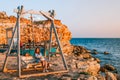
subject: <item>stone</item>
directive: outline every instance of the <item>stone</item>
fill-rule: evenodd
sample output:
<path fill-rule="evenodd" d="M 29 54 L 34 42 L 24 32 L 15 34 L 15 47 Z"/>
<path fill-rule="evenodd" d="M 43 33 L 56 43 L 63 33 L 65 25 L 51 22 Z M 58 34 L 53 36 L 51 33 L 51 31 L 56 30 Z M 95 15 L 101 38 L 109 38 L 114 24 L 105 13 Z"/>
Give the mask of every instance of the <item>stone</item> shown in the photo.
<path fill-rule="evenodd" d="M 99 64 L 100 63 L 100 59 L 99 58 L 95 58 L 95 62 L 96 60 Z"/>
<path fill-rule="evenodd" d="M 113 71 L 117 69 L 113 66 L 109 64 L 105 64 L 103 67 L 106 69 L 110 71 Z"/>
<path fill-rule="evenodd" d="M 100 69 L 100 64 L 99 64 L 95 61 L 86 61 L 88 62 L 79 61 L 79 63 L 78 61 L 76 65 L 79 70 L 80 73 L 83 72 L 93 75 L 97 75 Z"/>
<path fill-rule="evenodd" d="M 83 53 L 85 54 L 80 54 L 82 55 L 84 59 L 88 59 L 92 57 L 91 56 L 89 53 Z"/>
<path fill-rule="evenodd" d="M 106 75 L 106 80 L 117 80 L 116 76 L 112 73 L 111 72 L 107 72 L 105 73 Z"/>
<path fill-rule="evenodd" d="M 86 80 L 98 80 L 95 76 L 91 76 Z"/>
<path fill-rule="evenodd" d="M 103 75 L 99 74 L 97 77 L 98 80 L 105 80 L 105 77 Z"/>
<path fill-rule="evenodd" d="M 71 80 L 71 77 L 65 76 L 64 76 L 60 79 L 63 80 Z"/>
<path fill-rule="evenodd" d="M 90 52 L 85 48 L 81 46 L 73 46 L 73 54 L 77 56 L 81 56 L 82 54 L 83 58 L 90 58 L 92 56 L 88 53 Z"/>
<path fill-rule="evenodd" d="M 105 51 L 104 54 L 108 54 L 110 53 Z"/>
<path fill-rule="evenodd" d="M 97 51 L 93 51 L 92 54 L 98 54 L 98 52 Z"/>
<path fill-rule="evenodd" d="M 100 70 L 102 72 L 106 72 L 108 70 L 103 67 L 101 67 Z"/>
<path fill-rule="evenodd" d="M 98 51 L 95 49 L 93 49 L 93 51 Z"/>
<path fill-rule="evenodd" d="M 117 80 L 120 80 L 120 74 L 116 74 Z"/>
<path fill-rule="evenodd" d="M 87 50 L 87 53 L 91 53 L 91 51 L 89 50 Z"/>

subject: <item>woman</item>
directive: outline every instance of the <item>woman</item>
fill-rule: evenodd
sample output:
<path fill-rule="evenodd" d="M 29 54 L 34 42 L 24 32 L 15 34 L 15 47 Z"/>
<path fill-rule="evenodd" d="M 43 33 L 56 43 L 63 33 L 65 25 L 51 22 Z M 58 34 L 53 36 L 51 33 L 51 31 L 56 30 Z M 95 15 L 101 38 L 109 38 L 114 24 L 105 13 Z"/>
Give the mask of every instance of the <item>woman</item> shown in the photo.
<path fill-rule="evenodd" d="M 40 52 L 40 48 L 36 48 L 35 51 L 35 57 L 37 62 L 41 62 L 43 67 L 43 72 L 48 72 L 47 67 L 48 69 L 48 63 L 47 62 Z"/>

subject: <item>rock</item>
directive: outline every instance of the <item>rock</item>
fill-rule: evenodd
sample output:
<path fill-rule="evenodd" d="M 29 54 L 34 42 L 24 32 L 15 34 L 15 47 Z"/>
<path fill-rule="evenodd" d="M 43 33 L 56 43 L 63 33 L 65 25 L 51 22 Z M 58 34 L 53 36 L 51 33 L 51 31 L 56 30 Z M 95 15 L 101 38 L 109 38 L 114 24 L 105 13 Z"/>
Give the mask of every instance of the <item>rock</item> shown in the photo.
<path fill-rule="evenodd" d="M 4 12 L 0 12 L 0 18 L 4 18 L 3 19 L 8 17 L 6 13 L 7 12 L 2 11 Z"/>
<path fill-rule="evenodd" d="M 89 51 L 85 48 L 81 46 L 73 46 L 73 51 L 74 55 L 81 56 L 81 54 L 85 54 L 85 57 L 87 55 L 88 57 L 87 58 L 90 56 Z M 84 53 L 89 53 L 87 54 L 86 54 Z"/>
<path fill-rule="evenodd" d="M 92 54 L 98 54 L 98 52 L 97 51 L 93 51 Z"/>
<path fill-rule="evenodd" d="M 120 80 L 120 74 L 116 74 L 117 80 Z"/>
<path fill-rule="evenodd" d="M 99 80 L 105 80 L 105 77 L 103 75 L 99 74 L 98 73 L 97 78 Z"/>
<path fill-rule="evenodd" d="M 107 64 L 103 66 L 104 68 L 110 71 L 113 71 L 117 69 L 113 66 L 109 64 Z"/>
<path fill-rule="evenodd" d="M 65 76 L 64 76 L 60 79 L 63 80 L 71 80 L 71 77 Z"/>
<path fill-rule="evenodd" d="M 89 65 L 87 69 L 86 67 L 86 72 L 90 73 L 92 75 L 97 75 L 100 69 L 100 64 L 99 64 L 96 62 L 92 62 L 94 61 L 88 63 Z"/>
<path fill-rule="evenodd" d="M 100 69 L 101 72 L 106 72 L 108 70 L 106 68 L 102 67 Z"/>
<path fill-rule="evenodd" d="M 87 50 L 87 53 L 91 53 L 91 51 L 89 50 Z"/>
<path fill-rule="evenodd" d="M 96 60 L 99 64 L 100 63 L 100 59 L 99 58 L 95 58 L 95 62 Z"/>
<path fill-rule="evenodd" d="M 103 72 L 110 71 L 114 73 L 117 73 L 117 69 L 113 66 L 109 64 L 106 64 L 100 68 L 100 71 Z"/>
<path fill-rule="evenodd" d="M 81 73 L 82 72 L 88 73 L 92 75 L 97 75 L 100 69 L 100 64 L 99 64 L 95 61 L 88 61 L 86 62 L 80 61 L 76 64 L 77 66 L 77 67 Z"/>
<path fill-rule="evenodd" d="M 105 51 L 104 54 L 108 54 L 110 53 Z"/>
<path fill-rule="evenodd" d="M 93 49 L 93 51 L 98 51 L 95 49 Z"/>
<path fill-rule="evenodd" d="M 95 76 L 91 76 L 86 80 L 98 80 Z"/>
<path fill-rule="evenodd" d="M 106 75 L 106 80 L 117 80 L 116 76 L 112 73 L 111 72 L 107 72 L 105 73 Z"/>
<path fill-rule="evenodd" d="M 84 59 L 88 59 L 92 57 L 91 56 L 89 53 L 83 53 L 85 54 L 80 54 L 82 55 Z"/>

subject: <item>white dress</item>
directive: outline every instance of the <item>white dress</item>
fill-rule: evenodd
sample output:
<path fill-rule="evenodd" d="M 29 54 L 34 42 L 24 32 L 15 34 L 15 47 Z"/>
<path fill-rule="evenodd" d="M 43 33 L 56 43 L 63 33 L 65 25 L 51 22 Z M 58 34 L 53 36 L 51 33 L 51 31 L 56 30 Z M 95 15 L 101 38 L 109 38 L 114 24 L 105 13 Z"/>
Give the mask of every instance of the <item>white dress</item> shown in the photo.
<path fill-rule="evenodd" d="M 40 52 L 40 54 L 35 53 L 35 57 L 41 61 L 44 61 L 45 59 Z"/>

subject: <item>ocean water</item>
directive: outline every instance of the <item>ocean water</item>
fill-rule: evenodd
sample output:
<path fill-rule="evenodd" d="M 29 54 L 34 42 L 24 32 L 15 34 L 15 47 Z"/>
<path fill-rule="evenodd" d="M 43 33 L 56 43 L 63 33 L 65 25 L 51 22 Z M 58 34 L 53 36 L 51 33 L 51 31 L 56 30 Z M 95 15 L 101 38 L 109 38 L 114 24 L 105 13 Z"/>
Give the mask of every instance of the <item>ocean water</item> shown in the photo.
<path fill-rule="evenodd" d="M 110 64 L 116 67 L 119 74 L 120 72 L 120 38 L 72 38 L 71 40 L 71 44 L 83 46 L 90 50 L 96 49 L 98 53 L 97 55 L 92 55 L 100 59 L 101 61 L 100 65 L 101 64 L 102 65 L 106 64 Z M 105 55 L 104 54 L 105 50 L 106 51 L 110 53 L 111 54 Z"/>

